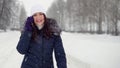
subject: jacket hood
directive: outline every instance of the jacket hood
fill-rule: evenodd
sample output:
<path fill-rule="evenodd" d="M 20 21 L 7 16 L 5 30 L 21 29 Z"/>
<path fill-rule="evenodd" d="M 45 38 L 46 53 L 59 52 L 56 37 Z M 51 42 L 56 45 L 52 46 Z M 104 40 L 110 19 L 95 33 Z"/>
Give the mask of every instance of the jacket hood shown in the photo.
<path fill-rule="evenodd" d="M 53 34 L 56 35 L 60 35 L 62 30 L 61 29 L 58 25 L 56 20 L 51 18 L 47 18 L 48 26 L 49 24 L 50 29 L 52 29 Z"/>
<path fill-rule="evenodd" d="M 51 30 L 54 35 L 60 35 L 62 31 L 60 27 L 58 25 L 57 21 L 54 19 L 50 18 L 46 18 L 46 22 L 48 23 L 48 26 Z M 40 31 L 36 25 L 35 27 L 36 29 Z M 21 34 L 24 30 L 25 31 L 24 27 L 22 31 L 21 29 Z M 27 26 L 26 26 L 27 28 L 29 27 Z M 29 20 L 28 19 L 28 21 L 29 21 Z M 30 19 L 30 21 L 31 21 L 31 20 Z M 28 24 L 29 24 L 29 23 L 28 22 Z"/>

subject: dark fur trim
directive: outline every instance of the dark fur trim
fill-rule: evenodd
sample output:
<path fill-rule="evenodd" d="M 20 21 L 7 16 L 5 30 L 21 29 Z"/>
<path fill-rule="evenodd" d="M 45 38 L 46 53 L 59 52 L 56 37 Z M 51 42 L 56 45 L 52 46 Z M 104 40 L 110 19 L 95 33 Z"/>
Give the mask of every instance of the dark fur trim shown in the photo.
<path fill-rule="evenodd" d="M 60 35 L 62 30 L 61 29 L 58 25 L 56 20 L 51 18 L 47 18 L 47 22 L 49 23 L 49 26 L 52 31 L 54 35 Z"/>

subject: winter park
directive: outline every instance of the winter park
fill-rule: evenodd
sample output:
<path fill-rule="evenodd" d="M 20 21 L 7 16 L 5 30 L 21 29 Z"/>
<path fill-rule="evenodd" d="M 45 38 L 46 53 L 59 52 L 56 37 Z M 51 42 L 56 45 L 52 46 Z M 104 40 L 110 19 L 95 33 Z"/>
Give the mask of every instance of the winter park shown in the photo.
<path fill-rule="evenodd" d="M 48 0 L 0 0 L 0 50 L 0 68 L 20 68 L 21 64 L 23 60 L 24 56 L 18 52 L 16 48 L 20 39 L 20 37 L 22 33 L 23 27 L 24 29 L 26 19 L 30 16 L 30 9 L 33 5 L 37 4 L 41 4 L 45 9 L 45 11 L 46 17 L 55 19 L 57 22 L 57 24 L 62 31 L 61 33 L 61 37 L 64 49 L 66 54 L 67 64 L 67 68 L 120 68 L 120 0 Z M 55 53 L 53 50 L 53 56 L 54 68 L 60 68 L 58 67 L 57 66 L 57 62 L 55 57 Z"/>

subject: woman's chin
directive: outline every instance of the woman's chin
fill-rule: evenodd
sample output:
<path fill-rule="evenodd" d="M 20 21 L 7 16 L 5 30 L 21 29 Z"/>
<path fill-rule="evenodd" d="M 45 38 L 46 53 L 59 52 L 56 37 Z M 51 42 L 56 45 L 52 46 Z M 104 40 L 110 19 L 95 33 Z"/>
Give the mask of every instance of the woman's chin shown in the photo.
<path fill-rule="evenodd" d="M 42 22 L 37 22 L 37 24 L 42 24 Z"/>
<path fill-rule="evenodd" d="M 43 24 L 41 23 L 37 23 L 38 26 L 41 26 Z"/>

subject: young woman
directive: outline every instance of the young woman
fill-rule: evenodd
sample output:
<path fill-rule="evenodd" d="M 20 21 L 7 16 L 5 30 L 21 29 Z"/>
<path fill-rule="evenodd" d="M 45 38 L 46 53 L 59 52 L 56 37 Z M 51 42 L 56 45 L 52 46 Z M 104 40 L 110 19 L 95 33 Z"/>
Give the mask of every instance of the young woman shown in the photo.
<path fill-rule="evenodd" d="M 41 8 L 40 6 L 37 6 L 37 8 L 35 7 L 33 8 L 31 16 L 27 18 L 26 23 L 25 21 L 24 31 L 22 31 L 19 42 L 18 43 L 17 47 L 16 47 L 19 53 L 25 55 L 22 63 L 21 68 L 54 68 L 53 57 L 53 50 L 55 54 L 55 58 L 57 62 L 57 67 L 60 68 L 67 68 L 66 54 L 65 53 L 63 46 L 62 40 L 60 35 L 61 31 L 59 27 L 57 25 L 55 20 L 54 19 L 46 18 L 45 12 Z"/>

